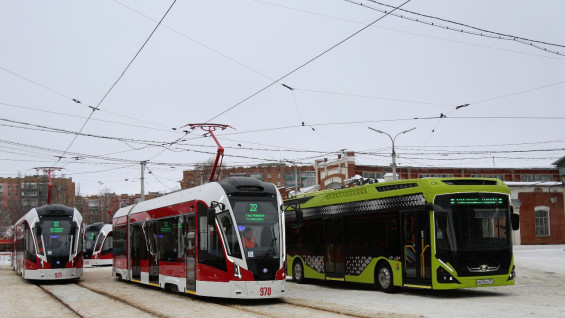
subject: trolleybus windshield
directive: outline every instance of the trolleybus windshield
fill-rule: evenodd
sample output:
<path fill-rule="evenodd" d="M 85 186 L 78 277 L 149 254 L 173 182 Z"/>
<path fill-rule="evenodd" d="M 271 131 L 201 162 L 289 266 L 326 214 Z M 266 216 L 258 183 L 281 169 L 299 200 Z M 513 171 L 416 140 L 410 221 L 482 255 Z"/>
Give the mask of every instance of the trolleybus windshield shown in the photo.
<path fill-rule="evenodd" d="M 279 258 L 280 232 L 279 221 L 279 217 L 277 205 L 277 201 L 273 199 L 238 198 L 231 201 L 239 233 L 242 240 L 244 254 L 248 258 L 272 259 Z"/>
<path fill-rule="evenodd" d="M 458 194 L 441 195 L 436 197 L 435 204 L 443 208 L 435 210 L 436 240 L 437 253 L 448 252 L 475 252 L 507 250 L 511 246 L 510 236 L 509 207 L 507 195 L 491 193 L 460 193 Z"/>
<path fill-rule="evenodd" d="M 73 227 L 71 221 L 66 219 L 41 219 L 41 236 L 42 236 L 47 256 L 68 256 L 71 250 L 74 234 L 70 232 Z"/>

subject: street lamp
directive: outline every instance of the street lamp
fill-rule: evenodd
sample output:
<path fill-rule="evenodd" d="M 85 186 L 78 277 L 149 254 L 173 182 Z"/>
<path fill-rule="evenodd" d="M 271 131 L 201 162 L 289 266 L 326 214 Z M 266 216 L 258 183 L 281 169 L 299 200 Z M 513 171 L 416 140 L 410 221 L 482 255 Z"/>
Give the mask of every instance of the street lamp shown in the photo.
<path fill-rule="evenodd" d="M 383 131 L 369 127 L 368 126 L 369 129 L 379 133 L 387 135 L 391 140 L 392 142 L 392 166 L 393 180 L 397 180 L 396 169 L 396 161 L 395 144 L 395 140 L 400 134 L 404 134 L 416 129 L 416 127 L 415 127 L 411 129 L 405 130 L 397 134 L 393 137 L 389 134 Z"/>

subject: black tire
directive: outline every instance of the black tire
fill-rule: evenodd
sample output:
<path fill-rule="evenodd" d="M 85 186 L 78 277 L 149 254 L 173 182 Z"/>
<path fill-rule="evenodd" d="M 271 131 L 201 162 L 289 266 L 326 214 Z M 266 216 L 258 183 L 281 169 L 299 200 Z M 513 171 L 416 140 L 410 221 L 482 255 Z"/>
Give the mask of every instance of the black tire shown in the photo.
<path fill-rule="evenodd" d="M 393 275 L 392 271 L 390 267 L 387 263 L 383 262 L 378 264 L 377 269 L 375 273 L 375 284 L 378 289 L 386 293 L 394 293 L 397 289 L 393 282 Z"/>
<path fill-rule="evenodd" d="M 293 281 L 299 284 L 300 284 L 304 283 L 304 268 L 301 261 L 298 259 L 294 261 L 292 269 L 292 277 Z"/>

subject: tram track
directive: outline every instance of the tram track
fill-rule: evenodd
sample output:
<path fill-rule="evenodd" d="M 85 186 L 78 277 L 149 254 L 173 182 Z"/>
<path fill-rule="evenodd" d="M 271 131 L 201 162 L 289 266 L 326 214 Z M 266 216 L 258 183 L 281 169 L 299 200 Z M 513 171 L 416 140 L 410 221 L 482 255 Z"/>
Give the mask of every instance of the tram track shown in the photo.
<path fill-rule="evenodd" d="M 84 318 L 86 317 L 82 315 L 78 312 L 71 306 L 62 299 L 38 283 L 34 283 L 36 286 L 53 299 L 60 303 L 68 309 L 73 313 L 79 317 Z"/>
<path fill-rule="evenodd" d="M 59 282 L 54 283 L 50 282 L 34 282 L 33 284 L 53 299 L 61 304 L 75 315 L 82 318 L 93 317 L 98 315 L 96 312 L 89 310 L 96 306 L 96 301 L 89 302 L 91 306 L 80 305 L 84 303 L 84 299 L 88 299 L 92 297 L 86 296 L 88 293 L 77 291 L 79 290 L 70 290 L 75 287 L 94 293 L 111 301 L 120 303 L 134 309 L 134 311 L 140 311 L 144 313 L 149 317 L 167 318 L 171 318 L 174 316 L 168 316 L 146 307 L 139 305 L 134 302 L 92 287 L 86 285 L 78 281 L 65 283 Z M 69 295 L 69 294 L 82 296 L 77 300 L 72 297 L 62 297 L 62 295 Z"/>

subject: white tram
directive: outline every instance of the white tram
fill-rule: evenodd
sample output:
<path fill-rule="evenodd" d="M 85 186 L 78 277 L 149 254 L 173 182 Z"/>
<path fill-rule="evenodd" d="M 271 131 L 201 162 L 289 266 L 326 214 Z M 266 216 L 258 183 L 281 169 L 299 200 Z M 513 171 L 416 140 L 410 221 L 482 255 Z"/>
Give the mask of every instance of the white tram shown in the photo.
<path fill-rule="evenodd" d="M 85 227 L 84 242 L 84 248 L 83 252 L 84 258 L 84 267 L 107 266 L 111 266 L 113 263 L 113 241 L 112 224 L 105 224 L 102 222 L 96 222 L 98 223 L 93 223 Z"/>
<path fill-rule="evenodd" d="M 16 222 L 14 229 L 14 244 L 13 263 L 14 269 L 26 279 L 37 280 L 54 280 L 77 279 L 81 277 L 83 273 L 82 242 L 83 225 L 81 213 L 73 208 L 62 205 L 52 204 L 32 209 Z"/>
<path fill-rule="evenodd" d="M 275 185 L 252 178 L 237 177 L 180 191 L 120 209 L 113 216 L 114 238 L 114 257 L 113 274 L 122 279 L 175 291 L 203 296 L 234 298 L 271 298 L 283 296 L 285 289 L 285 258 L 284 219 L 281 196 Z"/>

